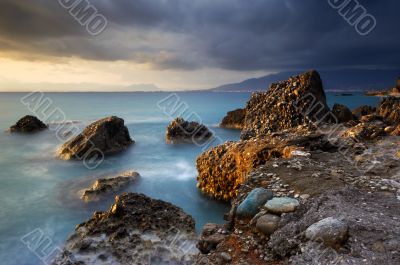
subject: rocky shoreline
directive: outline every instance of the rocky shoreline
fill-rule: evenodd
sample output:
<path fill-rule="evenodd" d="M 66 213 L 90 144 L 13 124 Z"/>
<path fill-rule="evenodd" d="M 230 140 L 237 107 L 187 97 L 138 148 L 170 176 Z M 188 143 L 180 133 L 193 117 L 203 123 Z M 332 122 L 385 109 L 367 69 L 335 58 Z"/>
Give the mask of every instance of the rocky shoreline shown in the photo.
<path fill-rule="evenodd" d="M 253 94 L 245 107 L 228 113 L 219 127 L 241 129 L 241 140 L 234 142 L 230 141 L 208 149 L 197 158 L 197 187 L 208 197 L 231 202 L 231 208 L 225 217 L 226 224 L 206 224 L 198 238 L 193 218 L 174 205 L 139 194 L 124 193 L 116 197 L 115 202 L 107 212 L 95 212 L 89 220 L 78 226 L 52 264 L 160 264 L 205 264 L 266 265 L 281 264 L 400 264 L 400 173 L 400 97 L 385 97 L 377 107 L 362 106 L 352 111 L 343 105 L 335 104 L 332 111 L 328 106 L 321 78 L 316 70 L 305 73 L 271 85 L 268 91 Z M 88 156 L 108 155 L 123 151 L 133 143 L 123 119 L 113 116 L 92 123 L 79 135 L 64 144 L 59 151 L 59 158 L 81 160 Z M 205 125 L 176 118 L 167 128 L 166 143 L 201 143 L 214 135 Z M 98 180 L 82 194 L 82 200 L 89 202 L 118 193 L 140 176 L 137 172 L 130 172 Z M 34 132 L 48 128 L 34 117 L 25 117 L 12 127 L 14 131 Z"/>

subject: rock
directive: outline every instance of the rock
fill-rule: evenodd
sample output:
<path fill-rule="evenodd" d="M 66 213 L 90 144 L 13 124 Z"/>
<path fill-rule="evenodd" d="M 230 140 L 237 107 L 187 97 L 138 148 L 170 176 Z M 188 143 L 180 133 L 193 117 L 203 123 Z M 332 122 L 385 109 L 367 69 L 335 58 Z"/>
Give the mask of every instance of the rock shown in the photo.
<path fill-rule="evenodd" d="M 280 220 L 280 217 L 275 215 L 270 214 L 266 214 L 258 219 L 257 222 L 256 227 L 258 231 L 268 236 L 274 233 L 278 228 Z"/>
<path fill-rule="evenodd" d="M 377 113 L 381 116 L 388 122 L 392 124 L 400 124 L 400 97 L 384 97 L 378 107 Z"/>
<path fill-rule="evenodd" d="M 336 118 L 338 123 L 343 123 L 348 122 L 355 119 L 350 109 L 343 105 L 339 104 L 334 104 L 332 111 L 333 116 Z"/>
<path fill-rule="evenodd" d="M 400 123 L 390 134 L 394 136 L 400 136 Z"/>
<path fill-rule="evenodd" d="M 379 125 L 371 123 L 361 123 L 345 131 L 342 135 L 344 137 L 348 137 L 352 138 L 357 141 L 363 141 L 374 140 L 385 134 L 384 129 L 381 125 Z"/>
<path fill-rule="evenodd" d="M 385 127 L 384 131 L 389 134 L 396 130 L 396 127 L 392 126 L 388 126 L 386 127 Z"/>
<path fill-rule="evenodd" d="M 222 252 L 220 255 L 222 259 L 226 262 L 230 262 L 232 259 L 231 255 L 230 254 L 226 252 Z"/>
<path fill-rule="evenodd" d="M 95 212 L 91 219 L 77 226 L 75 232 L 67 241 L 62 251 L 52 263 L 56 265 L 75 264 L 119 264 L 123 265 L 138 264 L 182 264 L 186 265 L 193 264 L 192 258 L 199 253 L 194 246 L 196 237 L 194 220 L 181 209 L 167 202 L 152 199 L 144 195 L 129 193 L 116 197 L 115 203 L 108 212 Z M 185 245 L 184 250 L 180 247 L 183 241 Z"/>
<path fill-rule="evenodd" d="M 321 240 L 328 246 L 334 247 L 339 246 L 347 239 L 348 231 L 348 225 L 344 222 L 334 218 L 330 217 L 318 222 L 312 225 L 305 230 L 305 235 L 307 239 L 316 241 Z"/>
<path fill-rule="evenodd" d="M 375 114 L 368 114 L 370 115 L 365 115 L 360 118 L 360 122 L 365 123 L 381 123 L 382 125 L 384 118 L 380 116 Z"/>
<path fill-rule="evenodd" d="M 266 163 L 272 158 L 278 158 L 283 157 L 284 151 L 287 146 L 297 146 L 299 150 L 306 146 L 303 151 L 312 150 L 328 150 L 332 147 L 328 141 L 319 134 L 310 133 L 306 127 L 307 134 L 303 136 L 299 129 L 293 129 L 293 133 L 289 132 L 275 137 L 255 140 L 243 140 L 239 142 L 228 142 L 210 149 L 199 156 L 196 161 L 198 173 L 197 182 L 197 187 L 205 193 L 215 198 L 227 201 L 237 196 L 238 187 L 246 180 L 248 174 L 254 169 Z"/>
<path fill-rule="evenodd" d="M 89 189 L 83 191 L 83 195 L 81 197 L 82 200 L 86 202 L 98 201 L 106 195 L 119 191 L 138 179 L 140 175 L 137 172 L 129 171 L 121 174 L 115 177 L 106 178 L 102 179 L 98 179 Z"/>
<path fill-rule="evenodd" d="M 96 121 L 85 128 L 83 132 L 71 140 L 63 144 L 58 151 L 59 157 L 66 160 L 74 159 L 79 160 L 94 158 L 117 153 L 125 150 L 134 142 L 130 137 L 128 129 L 124 124 L 124 119 L 113 116 Z"/>
<path fill-rule="evenodd" d="M 255 188 L 249 193 L 243 202 L 239 205 L 237 209 L 236 214 L 238 217 L 252 217 L 258 213 L 259 212 L 259 208 L 264 205 L 267 201 L 273 198 L 273 192 L 269 190 L 262 188 Z"/>
<path fill-rule="evenodd" d="M 223 226 L 217 224 L 213 224 L 209 223 L 204 226 L 199 240 L 197 244 L 197 248 L 204 254 L 207 254 L 211 251 L 215 249 L 219 243 L 221 243 L 225 238 L 227 236 L 217 231 L 223 230 Z"/>
<path fill-rule="evenodd" d="M 27 115 L 22 118 L 14 125 L 9 128 L 9 132 L 14 133 L 33 133 L 41 131 L 48 128 L 49 127 L 37 118 L 38 117 Z"/>
<path fill-rule="evenodd" d="M 244 125 L 244 122 L 246 113 L 244 109 L 236 109 L 236 110 L 228 112 L 226 116 L 223 119 L 220 125 L 220 127 L 225 128 L 238 129 L 242 129 Z"/>
<path fill-rule="evenodd" d="M 272 198 L 274 199 L 268 201 L 265 205 L 265 207 L 269 212 L 277 214 L 287 213 L 294 212 L 299 206 L 300 205 L 297 199 L 295 199 L 287 197 L 280 197 L 278 198 Z"/>
<path fill-rule="evenodd" d="M 357 119 L 359 119 L 363 116 L 372 114 L 376 112 L 376 108 L 370 106 L 364 105 L 353 110 L 352 113 Z"/>
<path fill-rule="evenodd" d="M 173 144 L 176 143 L 202 143 L 206 141 L 213 136 L 212 132 L 205 126 L 196 122 L 188 122 L 181 118 L 177 118 L 169 124 L 167 128 L 166 137 L 167 143 Z"/>
<path fill-rule="evenodd" d="M 300 125 L 309 125 L 313 122 L 328 121 L 330 112 L 326 102 L 326 96 L 324 92 L 319 74 L 315 71 L 310 71 L 301 75 L 292 77 L 285 81 L 271 85 L 270 89 L 266 92 L 257 93 L 253 93 L 245 109 L 246 116 L 241 136 L 242 139 L 249 139 L 253 137 L 259 137 L 274 132 L 296 127 Z"/>

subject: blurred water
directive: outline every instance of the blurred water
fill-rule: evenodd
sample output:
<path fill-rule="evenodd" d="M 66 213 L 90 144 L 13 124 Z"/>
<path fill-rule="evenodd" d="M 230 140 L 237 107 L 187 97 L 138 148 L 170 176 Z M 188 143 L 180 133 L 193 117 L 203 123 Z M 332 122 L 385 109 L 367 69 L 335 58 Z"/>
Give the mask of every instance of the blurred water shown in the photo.
<path fill-rule="evenodd" d="M 126 190 L 146 194 L 152 197 L 168 201 L 181 207 L 195 218 L 198 230 L 207 222 L 223 222 L 223 214 L 229 209 L 228 205 L 206 198 L 196 188 L 196 176 L 195 159 L 202 152 L 202 148 L 191 145 L 181 145 L 173 146 L 165 144 L 165 129 L 171 118 L 157 107 L 157 102 L 169 96 L 169 93 L 49 93 L 44 96 L 51 98 L 53 106 L 64 111 L 68 120 L 79 121 L 80 128 L 97 119 L 112 115 L 124 118 L 132 137 L 137 142 L 128 151 L 108 158 L 96 170 L 89 170 L 80 162 L 66 162 L 56 158 L 55 151 L 62 143 L 57 138 L 54 132 L 48 130 L 37 134 L 28 136 L 2 133 L 21 117 L 31 112 L 19 100 L 27 94 L 19 93 L 0 93 L 0 259 L 0 264 L 14 265 L 27 264 L 41 264 L 39 259 L 20 241 L 21 237 L 37 228 L 41 229 L 51 238 L 53 246 L 61 246 L 69 234 L 73 232 L 75 225 L 89 218 L 94 210 L 108 210 L 114 198 L 94 204 L 87 205 L 81 202 L 77 194 L 79 190 L 87 186 L 98 177 L 116 173 L 126 170 L 137 170 L 143 178 Z M 216 127 L 227 111 L 246 106 L 250 93 L 228 93 L 190 92 L 177 94 L 188 107 L 185 116 L 192 112 L 196 113 L 206 125 L 210 126 L 222 140 L 239 140 L 239 132 L 234 130 L 224 130 Z M 347 105 L 351 108 L 364 104 L 377 105 L 378 98 L 363 96 L 359 94 L 349 97 L 337 96 L 329 93 L 328 100 L 330 105 L 337 102 Z"/>

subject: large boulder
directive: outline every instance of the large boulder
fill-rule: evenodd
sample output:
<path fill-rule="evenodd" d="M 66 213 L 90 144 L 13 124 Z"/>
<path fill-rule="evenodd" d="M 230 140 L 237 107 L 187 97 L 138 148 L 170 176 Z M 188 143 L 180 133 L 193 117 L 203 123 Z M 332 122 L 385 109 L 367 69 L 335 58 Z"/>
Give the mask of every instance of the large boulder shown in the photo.
<path fill-rule="evenodd" d="M 273 198 L 273 192 L 269 190 L 262 188 L 256 188 L 250 192 L 245 199 L 238 207 L 236 213 L 237 217 L 252 217 L 258 213 L 259 212 L 259 208 L 263 206 L 267 201 Z"/>
<path fill-rule="evenodd" d="M 131 171 L 127 171 L 112 177 L 104 178 L 99 179 L 94 182 L 91 187 L 83 191 L 81 198 L 83 201 L 88 202 L 99 201 L 107 195 L 117 192 L 126 187 L 130 184 L 137 180 L 141 176 L 137 172 Z"/>
<path fill-rule="evenodd" d="M 169 124 L 167 128 L 166 137 L 167 143 L 201 143 L 206 141 L 213 136 L 212 132 L 204 125 L 200 124 L 196 122 L 191 122 L 187 121 L 182 118 L 177 118 Z"/>
<path fill-rule="evenodd" d="M 357 119 L 360 119 L 362 116 L 374 114 L 376 112 L 376 108 L 367 105 L 363 105 L 353 110 L 352 113 Z"/>
<path fill-rule="evenodd" d="M 338 123 L 343 123 L 348 122 L 355 119 L 350 109 L 343 105 L 339 104 L 334 104 L 333 108 L 332 109 L 332 113 Z"/>
<path fill-rule="evenodd" d="M 56 265 L 79 264 L 119 264 L 123 265 L 134 264 L 179 264 L 186 265 L 193 264 L 192 259 L 198 252 L 195 246 L 195 223 L 192 217 L 183 212 L 183 210 L 167 202 L 152 199 L 144 195 L 129 193 L 116 197 L 115 203 L 108 212 L 95 212 L 91 219 L 77 226 L 73 235 L 69 237 L 62 251 L 52 263 Z M 183 249 L 181 244 L 185 244 Z"/>
<path fill-rule="evenodd" d="M 66 160 L 76 159 L 79 160 L 88 159 L 93 157 L 114 154 L 125 150 L 134 142 L 130 137 L 128 129 L 124 124 L 124 119 L 113 116 L 96 121 L 85 128 L 83 132 L 71 140 L 63 144 L 58 151 L 59 157 Z"/>
<path fill-rule="evenodd" d="M 293 152 L 287 152 L 291 150 L 328 150 L 333 147 L 322 134 L 314 133 L 310 133 L 308 128 L 304 128 L 304 132 L 299 129 L 293 129 L 293 132 L 289 132 L 270 136 L 256 141 L 250 140 L 244 140 L 237 142 L 227 142 L 221 145 L 214 147 L 203 153 L 198 157 L 196 162 L 198 171 L 197 186 L 200 190 L 212 197 L 223 200 L 229 200 L 236 197 L 240 186 L 242 185 L 251 171 L 259 166 L 266 164 L 272 158 L 286 157 L 287 153 L 291 156 Z"/>
<path fill-rule="evenodd" d="M 385 97 L 381 102 L 378 108 L 377 113 L 381 116 L 388 122 L 394 124 L 399 124 L 400 122 L 400 97 Z"/>
<path fill-rule="evenodd" d="M 316 122 L 326 121 L 330 120 L 330 111 L 326 101 L 326 97 L 320 76 L 317 71 L 310 71 L 301 75 L 292 77 L 287 80 L 271 85 L 267 92 L 254 93 L 246 106 L 246 116 L 241 136 L 242 139 L 249 139 L 253 137 L 259 137 L 274 132 Z"/>
<path fill-rule="evenodd" d="M 35 116 L 27 115 L 22 118 L 14 125 L 9 128 L 9 132 L 14 133 L 33 133 L 41 131 L 48 128 L 48 126 L 41 121 L 36 117 Z"/>
<path fill-rule="evenodd" d="M 236 110 L 228 112 L 226 116 L 223 119 L 220 125 L 220 127 L 224 128 L 237 129 L 241 129 L 243 128 L 245 119 L 246 113 L 244 109 L 236 109 Z"/>
<path fill-rule="evenodd" d="M 343 221 L 335 218 L 329 217 L 318 222 L 308 227 L 305 233 L 306 238 L 310 240 L 322 240 L 326 246 L 337 247 L 341 245 L 347 238 L 348 234 L 348 225 Z"/>

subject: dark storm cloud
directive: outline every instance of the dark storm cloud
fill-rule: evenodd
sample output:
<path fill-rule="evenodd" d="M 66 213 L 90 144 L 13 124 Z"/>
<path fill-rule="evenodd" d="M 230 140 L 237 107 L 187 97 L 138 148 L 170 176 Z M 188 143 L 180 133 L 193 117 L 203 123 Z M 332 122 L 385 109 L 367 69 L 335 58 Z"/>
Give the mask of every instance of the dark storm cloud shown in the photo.
<path fill-rule="evenodd" d="M 397 0 L 373 1 L 359 1 L 377 20 L 377 27 L 369 36 L 361 36 L 328 4 L 328 0 L 200 0 L 193 1 L 183 0 L 93 0 L 89 1 L 108 19 L 109 24 L 105 32 L 97 37 L 90 36 L 55 0 L 0 0 L 0 50 L 50 56 L 74 56 L 94 60 L 125 60 L 149 64 L 158 69 L 186 69 L 190 70 L 203 67 L 214 67 L 236 70 L 279 70 L 315 68 L 364 67 L 400 67 L 400 56 L 397 50 L 400 44 L 400 37 L 397 23 L 400 4 Z"/>

